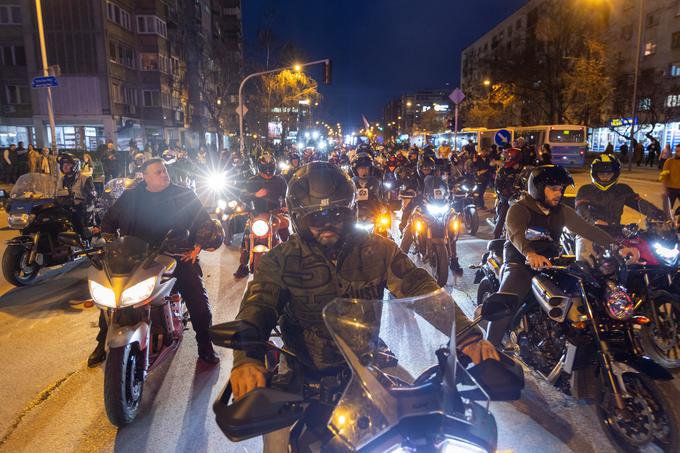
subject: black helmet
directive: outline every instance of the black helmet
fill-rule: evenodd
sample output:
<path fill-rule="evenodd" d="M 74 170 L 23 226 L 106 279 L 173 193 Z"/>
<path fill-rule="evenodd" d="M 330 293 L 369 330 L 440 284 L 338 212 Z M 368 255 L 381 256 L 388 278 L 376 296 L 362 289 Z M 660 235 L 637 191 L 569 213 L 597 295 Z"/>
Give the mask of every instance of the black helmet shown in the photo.
<path fill-rule="evenodd" d="M 276 169 L 276 163 L 275 159 L 273 155 L 265 152 L 258 158 L 257 163 L 257 170 L 260 175 L 265 178 L 268 179 L 273 177 L 275 173 Z"/>
<path fill-rule="evenodd" d="M 535 200 L 541 202 L 545 202 L 545 194 L 544 190 L 546 186 L 556 185 L 567 186 L 574 185 L 574 180 L 568 171 L 562 167 L 557 165 L 545 165 L 534 168 L 531 172 L 527 183 L 529 195 Z"/>
<path fill-rule="evenodd" d="M 205 222 L 196 232 L 195 241 L 203 249 L 209 251 L 213 251 L 219 248 L 222 244 L 224 240 L 224 231 L 220 221 L 213 219 Z"/>
<path fill-rule="evenodd" d="M 65 153 L 60 155 L 58 159 L 59 167 L 62 173 L 67 174 L 72 174 L 76 173 L 80 171 L 80 160 L 76 158 L 76 157 L 69 153 Z M 72 165 L 72 169 L 68 173 L 64 171 L 63 165 L 66 163 L 70 163 Z"/>
<path fill-rule="evenodd" d="M 418 160 L 419 154 L 418 148 L 414 146 L 414 147 L 409 150 L 408 153 L 407 159 L 411 162 L 415 162 Z"/>
<path fill-rule="evenodd" d="M 617 183 L 621 171 L 621 167 L 620 163 L 616 157 L 604 154 L 594 159 L 591 165 L 590 173 L 593 184 L 599 189 L 605 191 Z M 603 181 L 600 177 L 600 173 L 612 173 L 613 177 L 608 181 Z"/>
<path fill-rule="evenodd" d="M 353 171 L 356 176 L 358 167 L 367 167 L 371 170 L 374 166 L 374 164 L 372 156 L 366 152 L 362 151 L 358 151 L 353 157 L 351 161 L 351 166 Z"/>
<path fill-rule="evenodd" d="M 358 153 L 364 152 L 368 154 L 372 157 L 376 155 L 374 151 L 370 145 L 366 143 L 361 143 L 363 144 L 359 145 L 356 151 L 358 155 Z"/>
<path fill-rule="evenodd" d="M 355 187 L 349 176 L 336 166 L 328 163 L 328 162 L 311 162 L 297 170 L 294 174 L 288 185 L 286 204 L 291 216 L 291 222 L 296 232 L 304 239 L 309 241 L 314 240 L 308 227 L 331 220 L 333 222 L 343 222 L 343 234 L 349 233 L 353 229 L 356 218 Z"/>
<path fill-rule="evenodd" d="M 424 155 L 419 158 L 418 162 L 417 169 L 419 176 L 423 177 L 433 173 L 436 166 L 436 162 L 434 157 L 428 155 Z M 429 168 L 431 171 L 427 175 L 422 172 L 422 168 Z"/>

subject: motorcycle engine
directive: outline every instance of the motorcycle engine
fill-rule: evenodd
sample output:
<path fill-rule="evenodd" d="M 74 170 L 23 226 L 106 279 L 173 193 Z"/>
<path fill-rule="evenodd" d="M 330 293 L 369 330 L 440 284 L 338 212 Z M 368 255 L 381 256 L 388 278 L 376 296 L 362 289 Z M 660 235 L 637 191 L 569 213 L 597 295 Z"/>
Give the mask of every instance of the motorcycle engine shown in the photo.
<path fill-rule="evenodd" d="M 545 375 L 549 374 L 561 358 L 565 345 L 566 337 L 561 324 L 555 322 L 549 319 L 541 310 L 529 312 L 524 319 L 527 324 L 526 329 L 522 329 L 519 333 L 517 339 L 520 356 L 525 363 Z"/>

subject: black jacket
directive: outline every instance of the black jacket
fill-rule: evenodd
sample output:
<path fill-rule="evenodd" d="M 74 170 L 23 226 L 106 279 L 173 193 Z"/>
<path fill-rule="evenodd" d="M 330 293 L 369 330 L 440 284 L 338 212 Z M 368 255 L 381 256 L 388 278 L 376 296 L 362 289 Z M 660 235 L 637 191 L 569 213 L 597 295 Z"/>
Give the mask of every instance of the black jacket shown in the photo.
<path fill-rule="evenodd" d="M 590 223 L 594 223 L 599 220 L 605 222 L 609 225 L 619 225 L 622 217 L 624 205 L 637 211 L 641 211 L 646 215 L 652 215 L 663 218 L 663 212 L 652 204 L 641 198 L 628 184 L 618 183 L 606 190 L 600 190 L 593 184 L 588 184 L 580 187 L 577 193 L 575 201 L 576 211 L 585 219 Z"/>
<path fill-rule="evenodd" d="M 185 244 L 181 244 L 177 248 L 193 248 L 195 235 L 198 229 L 212 220 L 192 190 L 172 184 L 163 192 L 163 207 L 151 206 L 140 206 L 145 200 L 146 184 L 142 181 L 133 188 L 125 191 L 107 212 L 102 221 L 102 232 L 112 234 L 119 232 L 121 236 L 127 235 L 136 236 L 152 244 L 157 245 L 162 241 L 167 231 L 160 237 L 142 237 L 144 229 L 142 224 L 146 221 L 162 220 L 166 223 L 171 225 L 171 229 L 182 229 L 189 230 L 190 235 Z M 149 217 L 143 219 L 139 218 L 140 212 Z"/>
<path fill-rule="evenodd" d="M 271 179 L 266 179 L 258 174 L 249 178 L 245 184 L 245 188 L 241 192 L 240 198 L 252 208 L 255 214 L 266 213 L 283 208 L 287 189 L 287 185 L 285 179 L 279 175 L 274 175 Z M 268 193 L 263 197 L 257 198 L 255 195 L 260 189 L 265 189 Z"/>

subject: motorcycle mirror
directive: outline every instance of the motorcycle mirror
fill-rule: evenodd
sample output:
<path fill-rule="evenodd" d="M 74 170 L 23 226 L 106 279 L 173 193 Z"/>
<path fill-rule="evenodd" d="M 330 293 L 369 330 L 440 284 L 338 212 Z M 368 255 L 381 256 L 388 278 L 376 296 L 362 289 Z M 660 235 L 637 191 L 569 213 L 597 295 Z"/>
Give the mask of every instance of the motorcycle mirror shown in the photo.
<path fill-rule="evenodd" d="M 493 322 L 513 315 L 513 308 L 516 304 L 517 298 L 515 294 L 497 292 L 488 297 L 484 302 L 481 315 L 484 320 Z"/>
<path fill-rule="evenodd" d="M 241 320 L 236 320 L 212 326 L 209 330 L 212 342 L 217 346 L 238 350 L 247 349 L 265 344 L 259 337 L 257 328 L 249 322 Z"/>
<path fill-rule="evenodd" d="M 60 232 L 57 237 L 58 242 L 62 244 L 76 247 L 82 245 L 81 242 L 80 237 L 77 233 L 73 232 Z"/>
<path fill-rule="evenodd" d="M 258 388 L 248 393 L 236 403 L 228 405 L 228 401 L 230 394 L 230 387 L 228 383 L 224 394 L 213 404 L 213 410 L 216 416 L 216 422 L 224 434 L 233 442 L 238 442 L 288 427 L 297 421 L 304 411 L 302 406 L 303 398 L 299 395 L 268 388 Z"/>
<path fill-rule="evenodd" d="M 488 395 L 492 401 L 511 401 L 520 399 L 522 390 L 524 387 L 524 377 L 522 367 L 504 354 L 499 353 L 500 361 L 489 359 L 483 361 L 468 370 L 469 373 Z M 469 395 L 463 395 L 474 400 L 480 400 L 485 399 L 479 391 L 476 395 L 473 389 Z"/>

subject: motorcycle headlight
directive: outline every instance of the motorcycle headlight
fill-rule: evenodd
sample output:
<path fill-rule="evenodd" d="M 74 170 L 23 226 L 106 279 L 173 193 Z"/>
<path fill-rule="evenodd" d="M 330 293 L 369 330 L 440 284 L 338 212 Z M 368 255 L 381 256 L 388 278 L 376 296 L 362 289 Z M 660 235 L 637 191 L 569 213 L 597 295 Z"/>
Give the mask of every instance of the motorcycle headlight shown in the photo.
<path fill-rule="evenodd" d="M 615 320 L 624 321 L 630 319 L 634 313 L 635 305 L 633 301 L 626 291 L 625 288 L 611 284 L 607 290 L 605 295 L 606 297 L 606 305 L 609 316 Z"/>
<path fill-rule="evenodd" d="M 234 209 L 236 208 L 238 204 L 236 200 L 233 200 L 229 202 L 228 201 L 227 205 L 230 209 Z"/>
<path fill-rule="evenodd" d="M 380 224 L 384 227 L 388 227 L 390 225 L 391 221 L 390 217 L 387 215 L 381 215 L 379 219 Z"/>
<path fill-rule="evenodd" d="M 207 175 L 206 180 L 207 186 L 212 190 L 217 192 L 225 189 L 226 185 L 226 175 L 223 173 L 211 173 Z"/>
<path fill-rule="evenodd" d="M 468 191 L 470 190 L 468 186 L 466 185 L 461 185 L 460 188 L 461 189 L 464 191 Z"/>
<path fill-rule="evenodd" d="M 430 203 L 426 204 L 426 208 L 429 214 L 434 215 L 440 216 L 446 214 L 449 210 L 449 206 L 447 205 L 441 205 L 429 204 Z"/>
<path fill-rule="evenodd" d="M 374 225 L 373 223 L 365 222 L 357 222 L 355 225 L 356 228 L 359 229 L 367 231 L 369 231 L 373 229 Z"/>
<path fill-rule="evenodd" d="M 677 245 L 671 249 L 665 247 L 659 243 L 655 243 L 653 246 L 656 255 L 664 261 L 668 265 L 672 265 L 676 263 L 680 252 Z"/>
<path fill-rule="evenodd" d="M 151 296 L 156 283 L 156 277 L 154 276 L 140 282 L 122 292 L 121 297 L 121 306 L 133 305 L 143 301 Z"/>
<path fill-rule="evenodd" d="M 227 202 L 224 200 L 220 199 L 219 201 L 218 199 L 217 205 L 218 209 L 223 210 L 225 210 L 227 206 Z"/>
<path fill-rule="evenodd" d="M 486 449 L 481 448 L 478 446 L 462 440 L 450 438 L 447 438 L 439 444 L 438 447 L 439 452 L 444 453 L 482 453 L 486 452 Z"/>
<path fill-rule="evenodd" d="M 279 170 L 282 171 L 287 171 L 290 167 L 290 165 L 285 162 L 281 162 L 280 164 L 279 162 Z"/>
<path fill-rule="evenodd" d="M 263 220 L 257 220 L 253 223 L 252 228 L 252 230 L 255 235 L 261 237 L 266 235 L 269 231 L 269 227 L 267 223 Z"/>
<path fill-rule="evenodd" d="M 384 185 L 385 188 L 390 189 L 394 186 L 393 185 L 391 182 L 385 182 Z"/>
<path fill-rule="evenodd" d="M 32 214 L 20 213 L 22 214 L 10 214 L 8 217 L 8 227 L 15 229 L 22 229 L 29 225 L 28 224 L 32 222 L 36 215 Z"/>
<path fill-rule="evenodd" d="M 99 305 L 111 308 L 116 308 L 116 300 L 114 291 L 110 288 L 108 288 L 90 279 L 88 283 L 90 294 L 95 302 Z"/>

